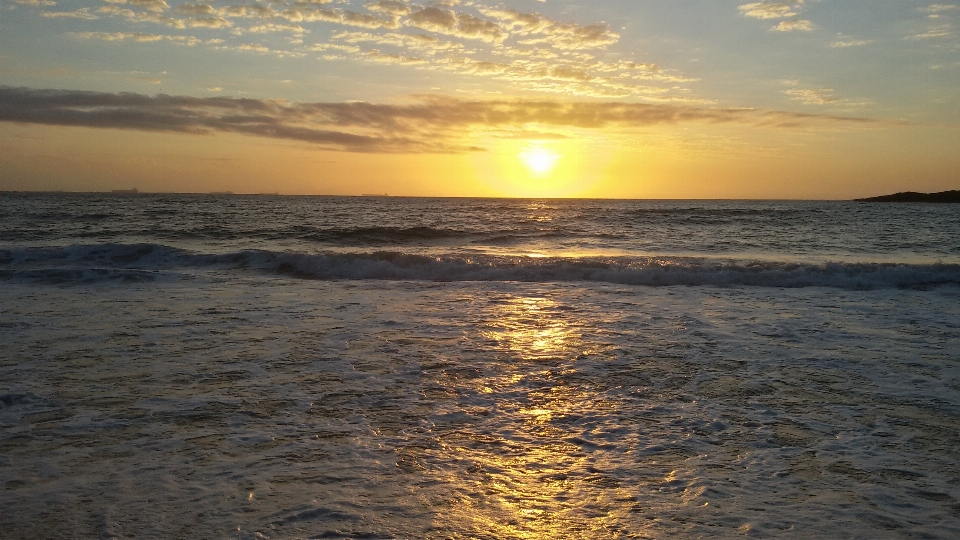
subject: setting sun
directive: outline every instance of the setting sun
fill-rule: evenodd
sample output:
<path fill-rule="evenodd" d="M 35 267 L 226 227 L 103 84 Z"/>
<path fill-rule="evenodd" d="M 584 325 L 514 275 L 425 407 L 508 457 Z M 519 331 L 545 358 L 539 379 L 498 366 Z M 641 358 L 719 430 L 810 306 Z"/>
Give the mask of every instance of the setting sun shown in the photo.
<path fill-rule="evenodd" d="M 522 152 L 518 156 L 527 168 L 534 174 L 539 176 L 543 176 L 551 173 L 562 156 L 551 150 L 540 147 L 527 148 Z"/>

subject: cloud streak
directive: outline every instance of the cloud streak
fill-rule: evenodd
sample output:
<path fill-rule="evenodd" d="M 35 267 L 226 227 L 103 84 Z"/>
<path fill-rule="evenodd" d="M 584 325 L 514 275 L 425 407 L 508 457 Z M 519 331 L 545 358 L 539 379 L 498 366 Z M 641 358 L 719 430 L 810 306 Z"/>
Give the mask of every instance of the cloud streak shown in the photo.
<path fill-rule="evenodd" d="M 792 17 L 798 15 L 797 6 L 803 3 L 802 0 L 798 2 L 781 3 L 765 2 L 759 2 L 740 5 L 739 9 L 744 16 L 762 19 L 772 19 Z"/>
<path fill-rule="evenodd" d="M 197 134 L 231 133 L 308 143 L 321 148 L 352 152 L 383 153 L 465 153 L 485 150 L 465 142 L 467 134 L 477 131 L 496 132 L 523 130 L 626 130 L 683 123 L 732 124 L 772 128 L 792 128 L 828 124 L 834 127 L 878 127 L 883 123 L 870 119 L 764 110 L 625 103 L 569 102 L 530 100 L 465 100 L 436 96 L 421 96 L 417 102 L 399 105 L 362 103 L 298 103 L 275 100 L 157 95 L 152 97 L 140 94 L 0 87 L 0 121 L 34 124 Z"/>
<path fill-rule="evenodd" d="M 738 8 L 743 16 L 765 20 L 770 19 L 788 19 L 798 16 L 805 4 L 805 0 L 791 0 L 783 2 L 767 1 L 742 4 Z M 801 19 L 783 20 L 770 29 L 779 32 L 810 31 L 814 26 L 810 20 Z"/>

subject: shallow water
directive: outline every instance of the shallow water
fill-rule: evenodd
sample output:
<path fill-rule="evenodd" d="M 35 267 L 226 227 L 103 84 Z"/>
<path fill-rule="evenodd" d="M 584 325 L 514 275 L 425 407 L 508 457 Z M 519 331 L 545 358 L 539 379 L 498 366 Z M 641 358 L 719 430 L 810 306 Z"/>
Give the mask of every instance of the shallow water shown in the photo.
<path fill-rule="evenodd" d="M 201 281 L 64 287 L 4 284 L 0 477 L 0 525 L 17 538 L 692 538 L 704 536 L 957 537 L 960 525 L 960 292 L 686 287 L 642 288 L 598 284 L 444 283 L 365 281 L 324 282 L 218 275 Z"/>

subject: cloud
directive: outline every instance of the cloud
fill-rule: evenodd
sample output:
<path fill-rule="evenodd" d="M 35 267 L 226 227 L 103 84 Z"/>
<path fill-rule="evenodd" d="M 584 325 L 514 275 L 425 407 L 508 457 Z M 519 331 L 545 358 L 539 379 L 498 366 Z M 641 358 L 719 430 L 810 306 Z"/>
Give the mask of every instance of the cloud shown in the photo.
<path fill-rule="evenodd" d="M 373 16 L 367 14 L 363 14 L 351 11 L 343 11 L 342 16 L 340 20 L 340 24 L 374 29 L 377 28 L 396 28 L 400 25 L 395 18 L 383 19 Z"/>
<path fill-rule="evenodd" d="M 570 52 L 544 54 L 545 50 L 523 49 L 500 47 L 495 52 L 512 58 L 507 60 L 479 59 L 467 54 L 456 55 L 438 54 L 438 52 L 451 53 L 464 48 L 459 44 L 420 34 L 414 35 L 394 33 L 376 34 L 365 32 L 340 32 L 331 37 L 336 40 L 351 44 L 374 43 L 378 45 L 394 46 L 421 53 L 427 57 L 393 53 L 395 59 L 406 58 L 403 64 L 424 69 L 449 71 L 464 75 L 496 78 L 517 88 L 576 96 L 615 97 L 639 96 L 658 101 L 702 101 L 684 95 L 687 91 L 675 83 L 696 81 L 667 71 L 654 64 L 628 61 L 606 62 L 595 60 L 592 55 Z M 358 47 L 337 49 L 358 60 L 369 61 L 373 58 L 383 61 L 379 54 L 392 54 L 378 49 L 374 55 L 369 55 Z M 669 88 L 648 86 L 640 83 L 648 81 L 672 84 Z M 330 45 L 313 45 L 308 50 L 331 51 Z M 344 60 L 348 56 L 338 55 L 323 55 L 326 60 Z"/>
<path fill-rule="evenodd" d="M 907 39 L 915 40 L 932 39 L 950 36 L 953 32 L 951 25 L 942 25 L 927 31 L 927 32 L 910 36 Z"/>
<path fill-rule="evenodd" d="M 547 45 L 560 49 L 576 49 L 599 48 L 613 44 L 619 41 L 620 36 L 605 25 L 599 24 L 584 26 L 572 23 L 565 23 L 556 21 L 537 13 L 524 13 L 513 10 L 503 9 L 481 8 L 480 12 L 497 20 L 506 32 L 523 36 L 542 36 L 521 41 L 521 44 L 534 45 Z"/>
<path fill-rule="evenodd" d="M 650 99 L 694 101 L 688 90 L 678 85 L 696 80 L 649 63 L 635 63 L 615 52 L 617 61 L 605 61 L 595 56 L 607 54 L 603 49 L 621 39 L 605 24 L 584 25 L 555 20 L 538 13 L 527 13 L 506 9 L 494 9 L 475 0 L 412 3 L 407 0 L 274 0 L 270 2 L 229 5 L 205 0 L 189 0 L 185 3 L 168 5 L 169 0 L 109 0 L 97 10 L 46 15 L 51 16 L 89 18 L 112 16 L 126 20 L 117 23 L 137 24 L 126 33 L 144 35 L 138 23 L 154 23 L 178 30 L 201 28 L 221 31 L 226 43 L 217 49 L 252 51 L 251 47 L 240 48 L 245 36 L 270 32 L 286 32 L 292 36 L 269 45 L 271 53 L 282 56 L 301 56 L 310 51 L 324 52 L 317 59 L 336 61 L 351 59 L 365 62 L 390 63 L 421 69 L 450 71 L 465 75 L 495 77 L 514 89 L 579 96 L 610 97 L 642 96 Z M 311 23 L 334 23 L 363 31 L 318 31 L 318 44 L 303 44 L 303 39 L 314 27 Z M 339 49 L 330 45 L 338 43 L 363 46 Z M 366 12 L 351 11 L 347 6 L 364 5 Z M 237 19 L 255 19 L 249 24 L 237 24 Z M 54 0 L 19 0 L 27 2 Z"/>
<path fill-rule="evenodd" d="M 803 4 L 802 0 L 795 2 L 784 3 L 762 2 L 751 3 L 740 5 L 738 8 L 743 16 L 762 19 L 771 19 L 792 17 L 798 15 L 797 6 Z"/>
<path fill-rule="evenodd" d="M 37 6 L 55 6 L 56 2 L 52 0 L 14 0 L 14 3 L 22 5 Z"/>
<path fill-rule="evenodd" d="M 136 18 L 137 14 L 133 11 L 129 9 L 121 8 L 112 5 L 110 6 L 101 6 L 97 11 L 104 14 L 113 15 L 124 17 L 130 19 Z"/>
<path fill-rule="evenodd" d="M 359 102 L 303 104 L 297 106 L 300 110 L 311 113 L 326 123 L 341 127 L 355 126 L 372 127 L 384 130 L 409 131 L 427 127 L 454 130 L 474 128 L 512 128 L 538 126 L 542 127 L 594 129 L 613 128 L 638 128 L 664 124 L 676 124 L 688 122 L 719 123 L 736 123 L 754 125 L 772 125 L 783 120 L 822 121 L 862 125 L 876 122 L 869 119 L 854 118 L 737 108 L 714 108 L 672 105 L 611 102 L 567 102 L 519 99 L 513 100 L 467 100 L 438 96 L 421 96 L 419 103 L 408 105 L 379 105 Z"/>
<path fill-rule="evenodd" d="M 748 109 L 718 108 L 609 102 L 566 102 L 535 100 L 465 100 L 436 96 L 421 96 L 415 103 L 395 105 L 363 103 L 297 103 L 275 100 L 157 95 L 152 97 L 140 94 L 0 87 L 0 121 L 35 124 L 198 134 L 232 133 L 302 142 L 322 148 L 354 152 L 402 153 L 464 153 L 484 150 L 465 141 L 473 130 L 482 130 L 497 134 L 560 129 L 634 129 L 657 125 L 689 123 L 732 124 L 774 128 L 808 126 L 825 123 L 834 126 L 875 127 L 883 124 L 871 119 Z"/>
<path fill-rule="evenodd" d="M 195 134 L 233 133 L 303 142 L 323 147 L 356 152 L 431 152 L 443 153 L 476 151 L 481 149 L 469 146 L 458 146 L 391 135 L 378 136 L 324 129 L 311 119 L 302 106 L 279 101 L 214 97 L 206 98 L 159 95 L 152 97 L 131 93 L 112 94 L 96 92 L 0 87 L 0 121 L 65 126 L 124 129 Z"/>
<path fill-rule="evenodd" d="M 339 51 L 356 54 L 359 54 L 362 50 L 358 47 L 349 45 L 331 44 L 318 44 L 307 47 L 307 50 L 314 51 Z"/>
<path fill-rule="evenodd" d="M 458 17 L 458 35 L 463 37 L 479 39 L 492 42 L 501 42 L 508 36 L 500 31 L 499 26 L 492 22 L 481 19 L 468 14 L 460 14 Z"/>
<path fill-rule="evenodd" d="M 169 7 L 165 0 L 105 0 L 106 2 L 114 4 L 127 4 L 141 8 L 149 11 L 158 12 L 168 11 Z"/>
<path fill-rule="evenodd" d="M 401 34 L 397 33 L 375 34 L 367 32 L 350 32 L 344 31 L 332 35 L 332 39 L 353 44 L 367 42 L 382 45 L 390 45 L 414 50 L 437 51 L 445 51 L 463 49 L 464 47 L 461 43 L 443 40 L 424 34 Z"/>
<path fill-rule="evenodd" d="M 182 4 L 175 9 L 175 11 L 188 15 L 198 16 L 207 15 L 214 15 L 218 11 L 208 4 Z"/>
<path fill-rule="evenodd" d="M 839 40 L 834 42 L 829 45 L 833 48 L 846 48 L 862 46 L 868 44 L 872 43 L 872 40 Z"/>
<path fill-rule="evenodd" d="M 241 18 L 272 18 L 278 15 L 272 8 L 255 4 L 249 5 L 230 6 L 218 9 L 216 12 L 220 17 Z"/>
<path fill-rule="evenodd" d="M 926 7 L 918 8 L 919 11 L 926 13 L 932 18 L 938 18 L 940 13 L 953 11 L 954 10 L 960 9 L 960 6 L 954 5 L 937 4 L 933 4 Z"/>
<path fill-rule="evenodd" d="M 283 32 L 288 32 L 299 35 L 307 32 L 304 28 L 298 25 L 267 23 L 263 24 L 252 26 L 246 29 L 247 32 L 254 33 Z"/>
<path fill-rule="evenodd" d="M 238 46 L 239 50 L 259 52 L 266 53 L 271 51 L 270 49 L 260 44 L 245 43 Z"/>
<path fill-rule="evenodd" d="M 372 50 L 365 53 L 365 57 L 369 60 L 375 62 L 388 64 L 411 65 L 425 64 L 428 62 L 424 59 L 413 57 L 408 57 L 392 54 L 386 54 L 376 50 Z"/>
<path fill-rule="evenodd" d="M 786 19 L 798 16 L 802 10 L 806 0 L 794 0 L 785 2 L 775 2 L 767 1 L 742 4 L 738 8 L 743 16 L 761 19 Z M 814 26 L 810 20 L 800 19 L 783 20 L 771 29 L 775 31 L 782 32 L 803 31 L 812 31 Z"/>
<path fill-rule="evenodd" d="M 396 28 L 400 25 L 395 18 L 382 19 L 372 15 L 343 10 L 289 8 L 281 12 L 280 16 L 292 22 L 299 22 L 303 21 L 312 22 L 319 21 L 336 23 L 344 25 L 373 29 L 382 28 Z"/>
<path fill-rule="evenodd" d="M 228 20 L 221 17 L 206 17 L 202 18 L 186 19 L 182 21 L 186 27 L 194 28 L 198 27 L 209 28 L 223 28 L 232 27 L 233 23 Z"/>
<path fill-rule="evenodd" d="M 406 25 L 437 33 L 471 39 L 477 39 L 490 42 L 501 42 L 508 36 L 501 31 L 498 25 L 490 21 L 483 20 L 468 14 L 458 14 L 452 11 L 440 9 L 435 7 L 427 7 L 412 13 L 403 21 Z"/>
<path fill-rule="evenodd" d="M 49 18 L 73 18 L 87 20 L 97 20 L 99 17 L 89 12 L 89 8 L 81 8 L 77 10 L 65 12 L 43 12 L 41 16 Z"/>
<path fill-rule="evenodd" d="M 142 43 L 147 43 L 163 41 L 173 42 L 191 46 L 204 43 L 201 39 L 191 36 L 167 35 L 149 34 L 137 32 L 78 32 L 70 35 L 79 39 L 93 39 L 105 41 L 132 41 Z"/>
<path fill-rule="evenodd" d="M 776 26 L 772 28 L 772 30 L 781 32 L 802 31 L 810 31 L 814 28 L 812 22 L 808 20 L 796 20 L 782 21 Z"/>
<path fill-rule="evenodd" d="M 833 89 L 824 88 L 818 89 L 792 89 L 784 90 L 783 93 L 790 96 L 795 100 L 800 101 L 805 104 L 813 104 L 822 105 L 839 103 L 841 100 L 833 95 Z"/>
<path fill-rule="evenodd" d="M 379 0 L 366 5 L 367 9 L 374 12 L 383 13 L 396 16 L 401 16 L 408 15 L 413 10 L 406 3 L 396 0 Z"/>
<path fill-rule="evenodd" d="M 838 97 L 834 94 L 834 90 L 830 88 L 802 88 L 799 81 L 781 81 L 784 85 L 793 87 L 783 91 L 784 94 L 790 96 L 792 100 L 801 102 L 805 105 L 835 106 L 854 107 L 861 107 L 874 104 L 870 100 L 854 101 Z"/>

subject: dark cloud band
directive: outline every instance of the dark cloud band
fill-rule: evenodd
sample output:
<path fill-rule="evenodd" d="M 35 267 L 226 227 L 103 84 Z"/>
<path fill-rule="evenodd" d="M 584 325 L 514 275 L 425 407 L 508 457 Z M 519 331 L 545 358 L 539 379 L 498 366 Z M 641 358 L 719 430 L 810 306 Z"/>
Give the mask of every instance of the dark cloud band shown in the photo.
<path fill-rule="evenodd" d="M 465 132 L 475 129 L 495 130 L 558 129 L 629 129 L 663 124 L 696 123 L 729 124 L 792 128 L 824 123 L 854 126 L 877 125 L 881 122 L 869 119 L 749 109 L 697 107 L 674 105 L 627 103 L 569 102 L 523 100 L 471 101 L 424 95 L 416 103 L 397 105 L 361 103 L 296 103 L 279 100 L 158 95 L 153 97 L 134 93 L 109 93 L 67 90 L 0 87 L 0 121 L 49 125 L 123 129 L 200 134 L 229 133 L 298 141 L 336 150 L 375 153 L 463 153 L 484 150 L 458 141 Z"/>

